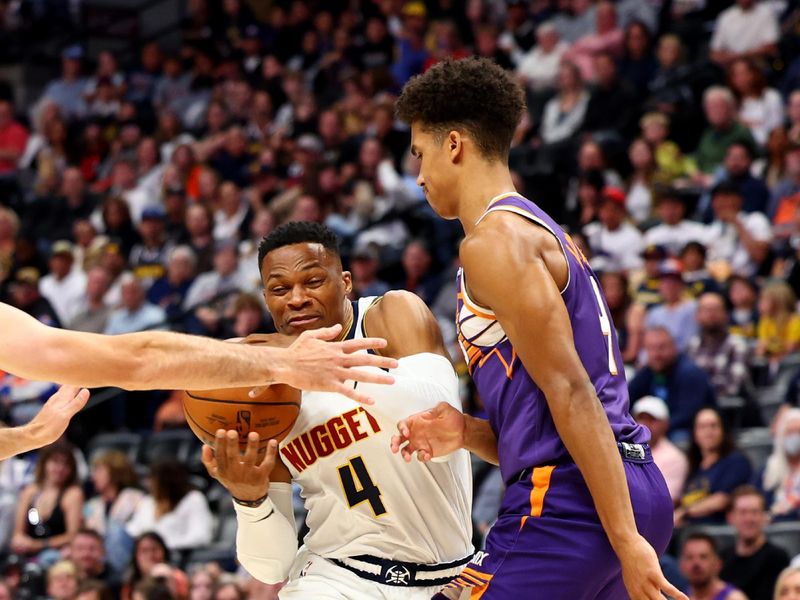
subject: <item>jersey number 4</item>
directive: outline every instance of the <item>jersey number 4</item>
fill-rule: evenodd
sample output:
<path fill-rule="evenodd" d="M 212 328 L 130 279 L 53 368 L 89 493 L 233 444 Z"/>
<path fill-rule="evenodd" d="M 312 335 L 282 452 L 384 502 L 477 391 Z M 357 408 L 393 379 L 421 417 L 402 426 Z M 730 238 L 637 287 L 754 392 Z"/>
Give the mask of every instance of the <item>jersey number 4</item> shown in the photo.
<path fill-rule="evenodd" d="M 387 511 L 381 499 L 381 492 L 372 479 L 363 460 L 359 455 L 350 459 L 349 463 L 338 467 L 338 471 L 344 493 L 351 509 L 364 502 L 369 502 L 371 509 L 376 517 L 384 515 Z"/>
<path fill-rule="evenodd" d="M 595 279 L 595 277 L 590 275 L 589 278 L 596 298 L 599 311 L 599 317 L 601 330 L 606 339 L 608 350 L 609 371 L 613 375 L 618 375 L 618 370 L 614 354 L 612 331 L 612 325 L 608 315 L 605 309 L 605 305 L 598 284 Z"/>

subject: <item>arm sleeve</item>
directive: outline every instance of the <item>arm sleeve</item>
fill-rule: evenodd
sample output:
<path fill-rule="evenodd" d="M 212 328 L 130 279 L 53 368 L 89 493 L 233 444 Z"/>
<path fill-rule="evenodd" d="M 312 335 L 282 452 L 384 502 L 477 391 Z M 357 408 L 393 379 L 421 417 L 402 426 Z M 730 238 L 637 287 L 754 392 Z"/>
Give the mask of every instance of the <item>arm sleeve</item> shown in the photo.
<path fill-rule="evenodd" d="M 294 524 L 292 505 L 292 486 L 287 483 L 270 483 L 269 498 L 260 506 L 256 508 L 244 507 L 234 503 L 237 520 L 236 550 L 238 560 L 251 576 L 264 583 L 271 584 L 282 582 L 287 578 L 297 551 L 297 537 Z"/>
<path fill-rule="evenodd" d="M 389 373 L 395 378 L 395 383 L 389 386 L 385 385 L 358 383 L 358 390 L 375 399 L 375 404 L 369 407 L 369 412 L 380 414 L 393 421 L 403 419 L 413 414 L 434 408 L 438 403 L 444 401 L 461 410 L 458 389 L 458 381 L 454 368 L 448 359 L 438 354 L 430 353 L 422 353 L 404 357 L 398 360 L 398 367 Z"/>

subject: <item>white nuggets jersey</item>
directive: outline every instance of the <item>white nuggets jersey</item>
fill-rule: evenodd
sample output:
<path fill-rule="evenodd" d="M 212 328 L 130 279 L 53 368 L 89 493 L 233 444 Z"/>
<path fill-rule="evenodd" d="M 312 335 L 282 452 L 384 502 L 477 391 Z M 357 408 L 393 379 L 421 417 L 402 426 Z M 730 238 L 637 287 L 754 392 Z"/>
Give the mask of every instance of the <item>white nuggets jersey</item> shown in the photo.
<path fill-rule="evenodd" d="M 376 402 L 371 406 L 364 406 L 338 393 L 304 392 L 300 414 L 292 430 L 279 446 L 280 457 L 299 486 L 308 511 L 307 522 L 310 530 L 305 539 L 305 548 L 323 557 L 338 559 L 364 555 L 422 564 L 435 564 L 456 561 L 472 554 L 471 508 L 472 488 L 469 454 L 463 449 L 437 462 L 421 463 L 415 459 L 409 464 L 390 450 L 390 441 L 399 420 L 444 401 L 459 407 L 457 378 L 451 367 L 452 377 L 424 380 L 424 364 L 438 366 L 438 373 L 447 372 L 439 362 L 447 359 L 431 353 L 401 359 L 399 368 L 392 372 L 397 382 L 391 386 L 370 385 L 368 393 Z M 364 338 L 363 316 L 377 298 L 364 298 L 353 304 L 355 315 L 349 337 Z"/>

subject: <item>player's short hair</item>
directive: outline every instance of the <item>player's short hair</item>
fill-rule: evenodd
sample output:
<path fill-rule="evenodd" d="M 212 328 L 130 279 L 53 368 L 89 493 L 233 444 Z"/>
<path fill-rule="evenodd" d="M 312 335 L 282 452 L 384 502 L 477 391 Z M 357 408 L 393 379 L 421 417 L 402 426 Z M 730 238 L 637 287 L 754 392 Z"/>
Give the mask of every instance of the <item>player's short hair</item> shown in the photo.
<path fill-rule="evenodd" d="M 410 124 L 418 123 L 427 131 L 431 131 L 437 139 L 443 140 L 449 130 L 458 130 L 467 133 L 475 143 L 483 157 L 489 159 L 506 159 L 514 132 L 526 108 L 525 95 L 520 85 L 511 74 L 489 59 L 472 57 L 459 60 L 448 59 L 438 63 L 422 74 L 414 77 L 406 84 L 396 105 L 397 117 Z"/>
<path fill-rule="evenodd" d="M 719 556 L 719 546 L 715 538 L 703 531 L 695 531 L 688 534 L 685 538 L 682 545 L 682 551 L 690 541 L 704 541 L 710 546 L 714 555 Z"/>
<path fill-rule="evenodd" d="M 335 233 L 327 226 L 314 222 L 297 221 L 286 223 L 276 228 L 261 240 L 258 251 L 258 259 L 259 269 L 263 265 L 263 261 L 267 254 L 276 249 L 289 245 L 304 243 L 318 243 L 331 253 L 338 257 L 340 256 L 338 239 Z"/>

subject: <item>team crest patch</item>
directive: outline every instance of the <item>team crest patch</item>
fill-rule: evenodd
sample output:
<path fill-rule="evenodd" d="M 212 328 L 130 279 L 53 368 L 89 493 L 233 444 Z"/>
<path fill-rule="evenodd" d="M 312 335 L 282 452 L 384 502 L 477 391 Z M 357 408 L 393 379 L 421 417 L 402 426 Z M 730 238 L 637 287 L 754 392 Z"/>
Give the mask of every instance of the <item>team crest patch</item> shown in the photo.
<path fill-rule="evenodd" d="M 387 584 L 402 585 L 409 585 L 411 578 L 411 573 L 406 567 L 399 565 L 393 565 L 386 571 L 385 580 Z"/>

